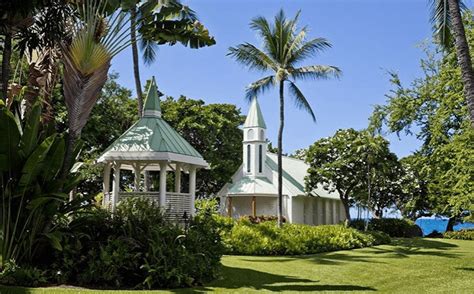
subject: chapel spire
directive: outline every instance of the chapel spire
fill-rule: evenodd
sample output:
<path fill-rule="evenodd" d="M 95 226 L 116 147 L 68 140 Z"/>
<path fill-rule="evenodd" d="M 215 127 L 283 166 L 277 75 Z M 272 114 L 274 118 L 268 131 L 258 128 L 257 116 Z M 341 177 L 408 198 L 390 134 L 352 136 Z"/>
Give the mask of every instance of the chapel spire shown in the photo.
<path fill-rule="evenodd" d="M 266 125 L 257 99 L 258 98 L 254 97 L 251 102 L 251 103 L 247 117 L 243 126 L 245 128 L 257 127 L 261 128 L 266 129 Z"/>

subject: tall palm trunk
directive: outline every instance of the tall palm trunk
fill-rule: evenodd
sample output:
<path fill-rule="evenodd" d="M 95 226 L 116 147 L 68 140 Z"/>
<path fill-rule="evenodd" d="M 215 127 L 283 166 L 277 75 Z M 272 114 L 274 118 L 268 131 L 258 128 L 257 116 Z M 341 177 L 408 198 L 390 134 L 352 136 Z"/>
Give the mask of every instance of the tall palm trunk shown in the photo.
<path fill-rule="evenodd" d="M 459 0 L 448 0 L 448 6 L 452 24 L 452 31 L 454 38 L 456 51 L 459 65 L 461 69 L 461 74 L 464 85 L 464 90 L 466 97 L 471 124 L 474 128 L 474 72 L 472 66 L 468 43 L 466 37 L 465 31 L 459 4 Z"/>
<path fill-rule="evenodd" d="M 280 125 L 278 135 L 278 224 L 281 228 L 283 221 L 283 211 L 282 207 L 283 205 L 283 201 L 282 186 L 283 188 L 282 177 L 283 172 L 282 165 L 282 140 L 284 125 L 284 82 L 282 79 L 279 86 L 280 102 Z"/>
<path fill-rule="evenodd" d="M 138 113 L 139 117 L 143 117 L 143 97 L 141 83 L 140 79 L 139 64 L 139 60 L 137 44 L 136 32 L 137 16 L 136 11 L 136 7 L 133 7 L 130 12 L 130 20 L 131 22 L 130 26 L 131 32 L 131 40 L 132 54 L 133 64 L 134 76 L 136 87 L 137 98 L 138 106 Z"/>
<path fill-rule="evenodd" d="M 8 93 L 8 84 L 10 73 L 10 62 L 12 50 L 12 36 L 11 32 L 7 31 L 5 34 L 4 40 L 4 44 L 2 62 L 1 74 L 2 74 L 1 78 L 2 88 L 1 86 L 2 99 L 6 101 Z"/>

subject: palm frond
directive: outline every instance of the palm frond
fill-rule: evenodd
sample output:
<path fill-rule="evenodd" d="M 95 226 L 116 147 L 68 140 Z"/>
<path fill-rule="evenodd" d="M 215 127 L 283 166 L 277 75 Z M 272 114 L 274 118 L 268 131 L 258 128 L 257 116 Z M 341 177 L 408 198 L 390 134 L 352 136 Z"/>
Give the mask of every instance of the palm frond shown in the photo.
<path fill-rule="evenodd" d="M 249 43 L 239 44 L 237 47 L 230 47 L 228 55 L 232 56 L 239 62 L 247 66 L 251 69 L 254 69 L 262 71 L 272 70 L 276 70 L 277 67 L 274 61 L 265 53 L 253 45 Z"/>
<path fill-rule="evenodd" d="M 78 136 L 87 121 L 88 117 L 100 94 L 101 90 L 107 79 L 107 74 L 112 58 L 130 44 L 128 33 L 128 19 L 122 11 L 109 16 L 104 14 L 106 1 L 92 0 L 87 0 L 82 2 L 78 8 L 81 17 L 75 22 L 71 43 L 62 45 L 64 69 L 64 96 L 68 112 L 69 132 Z"/>
<path fill-rule="evenodd" d="M 273 86 L 275 85 L 275 76 L 271 75 L 273 76 L 268 76 L 264 78 L 260 79 L 255 82 L 251 83 L 246 89 L 246 100 L 251 101 L 254 97 L 264 93 L 265 92 Z"/>
<path fill-rule="evenodd" d="M 256 31 L 259 36 L 264 40 L 264 50 L 269 56 L 275 57 L 278 51 L 276 39 L 274 36 L 274 31 L 271 27 L 267 20 L 264 17 L 260 16 L 253 19 L 250 24 L 250 28 L 255 31 Z"/>
<path fill-rule="evenodd" d="M 311 106 L 307 100 L 304 95 L 300 90 L 293 82 L 289 81 L 288 82 L 289 85 L 288 90 L 293 97 L 296 107 L 300 109 L 304 110 L 309 113 L 313 120 L 314 121 L 316 121 L 316 118 L 311 107 Z"/>
<path fill-rule="evenodd" d="M 305 66 L 290 70 L 290 75 L 294 80 L 303 79 L 309 79 L 316 80 L 320 79 L 339 78 L 342 72 L 338 67 L 325 65 L 315 65 L 311 66 Z"/>
<path fill-rule="evenodd" d="M 432 24 L 433 28 L 434 35 L 438 42 L 445 47 L 449 47 L 451 43 L 452 37 L 450 27 L 451 29 L 451 20 L 449 15 L 449 11 L 448 4 L 447 0 L 431 0 L 430 7 L 431 12 L 430 13 L 430 20 Z"/>
<path fill-rule="evenodd" d="M 146 39 L 142 38 L 141 40 L 140 38 L 140 48 L 142 51 L 144 63 L 147 65 L 151 65 L 156 59 L 156 50 L 158 50 L 158 45 L 156 42 Z"/>
<path fill-rule="evenodd" d="M 433 33 L 436 41 L 440 43 L 443 47 L 448 48 L 452 46 L 452 42 L 453 38 L 451 30 L 452 27 L 450 13 L 448 4 L 448 0 L 430 0 L 430 21 L 432 24 Z M 465 4 L 462 0 L 458 0 L 460 9 L 462 11 L 468 10 Z"/>
<path fill-rule="evenodd" d="M 286 62 L 288 64 L 295 64 L 307 58 L 311 57 L 320 52 L 332 47 L 329 41 L 324 38 L 315 38 L 306 42 L 301 42 L 301 44 L 296 44 L 289 53 Z"/>

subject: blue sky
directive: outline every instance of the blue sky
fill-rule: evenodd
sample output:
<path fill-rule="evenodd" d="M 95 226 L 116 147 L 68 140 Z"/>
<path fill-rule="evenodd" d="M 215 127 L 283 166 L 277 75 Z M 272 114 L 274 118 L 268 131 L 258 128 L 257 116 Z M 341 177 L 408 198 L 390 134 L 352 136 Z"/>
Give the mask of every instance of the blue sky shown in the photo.
<path fill-rule="evenodd" d="M 188 0 L 184 2 L 196 11 L 201 21 L 207 26 L 218 43 L 214 46 L 196 50 L 177 45 L 160 47 L 154 65 L 141 67 L 142 82 L 155 75 L 159 89 L 167 95 L 177 97 L 181 94 L 191 98 L 202 99 L 208 103 L 230 103 L 238 105 L 245 115 L 250 105 L 244 100 L 245 86 L 265 75 L 257 72 L 250 72 L 226 55 L 228 47 L 244 42 L 260 45 L 260 41 L 248 25 L 252 18 L 259 15 L 272 18 L 281 7 L 291 17 L 301 8 L 300 24 L 310 26 L 310 37 L 325 37 L 332 43 L 333 47 L 313 59 L 308 59 L 307 64 L 325 64 L 339 66 L 344 73 L 340 80 L 300 82 L 300 87 L 310 102 L 317 117 L 317 123 L 313 122 L 309 115 L 295 108 L 290 97 L 287 101 L 284 140 L 284 152 L 292 152 L 297 149 L 307 147 L 319 138 L 332 135 L 337 129 L 350 127 L 358 129 L 366 127 L 374 104 L 384 103 L 386 95 L 391 88 L 386 70 L 393 70 L 399 73 L 402 80 L 406 85 L 422 74 L 418 63 L 424 55 L 418 44 L 431 38 L 428 0 L 289 0 L 285 1 L 269 0 Z M 267 135 L 271 141 L 276 142 L 278 127 L 278 103 L 276 91 L 271 91 L 258 98 L 268 127 Z M 134 90 L 130 48 L 114 58 L 112 69 L 120 74 L 120 84 Z M 400 156 L 405 156 L 417 149 L 419 143 L 412 137 L 399 139 L 392 134 L 389 138 L 392 150 Z"/>

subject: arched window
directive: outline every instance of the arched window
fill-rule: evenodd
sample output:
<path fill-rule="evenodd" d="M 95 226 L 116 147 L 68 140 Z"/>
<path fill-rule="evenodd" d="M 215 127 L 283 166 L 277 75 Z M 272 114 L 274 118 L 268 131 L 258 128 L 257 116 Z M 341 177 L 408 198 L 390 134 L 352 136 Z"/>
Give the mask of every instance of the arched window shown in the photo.
<path fill-rule="evenodd" d="M 262 173 L 263 157 L 263 152 L 262 148 L 263 149 L 262 145 L 259 145 L 259 173 Z"/>
<path fill-rule="evenodd" d="M 247 145 L 247 172 L 250 172 L 251 166 L 250 168 L 251 162 L 251 146 L 249 145 Z"/>
<path fill-rule="evenodd" d="M 247 140 L 251 140 L 255 138 L 252 137 L 254 137 L 254 133 L 253 129 L 249 129 L 251 130 L 248 130 L 247 136 Z"/>
<path fill-rule="evenodd" d="M 263 140 L 261 141 L 265 140 L 264 135 L 264 130 L 260 130 L 260 140 Z"/>

